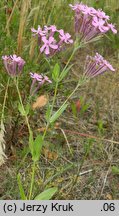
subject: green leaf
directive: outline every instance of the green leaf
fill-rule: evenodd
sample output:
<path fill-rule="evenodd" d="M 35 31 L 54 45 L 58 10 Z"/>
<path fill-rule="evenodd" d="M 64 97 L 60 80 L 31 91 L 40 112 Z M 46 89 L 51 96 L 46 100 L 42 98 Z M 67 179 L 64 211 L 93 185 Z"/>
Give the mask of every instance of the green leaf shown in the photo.
<path fill-rule="evenodd" d="M 68 104 L 65 104 L 61 106 L 58 111 L 55 112 L 53 116 L 52 114 L 52 117 L 50 119 L 50 123 L 52 123 L 56 121 L 65 110 L 67 108 Z"/>
<path fill-rule="evenodd" d="M 33 133 L 34 132 L 30 131 L 29 138 L 29 146 L 32 156 L 33 154 L 33 150 L 34 142 L 33 137 Z"/>
<path fill-rule="evenodd" d="M 28 115 L 30 110 L 30 104 L 27 104 L 25 108 L 25 112 L 27 116 Z"/>
<path fill-rule="evenodd" d="M 82 103 L 80 114 L 83 115 L 88 109 L 90 105 L 89 104 L 85 104 L 83 105 Z"/>
<path fill-rule="evenodd" d="M 34 200 L 50 200 L 57 191 L 59 189 L 56 187 L 52 187 L 54 188 L 50 188 L 44 191 L 37 196 L 36 196 Z"/>
<path fill-rule="evenodd" d="M 115 166 L 113 166 L 112 169 L 112 173 L 118 175 L 119 175 L 119 168 Z"/>
<path fill-rule="evenodd" d="M 18 109 L 22 116 L 25 116 L 26 114 L 25 110 L 24 109 L 20 103 L 18 103 Z"/>
<path fill-rule="evenodd" d="M 48 121 L 50 117 L 51 109 L 50 104 L 48 104 L 45 116 L 46 121 Z"/>
<path fill-rule="evenodd" d="M 56 63 L 53 70 L 52 75 L 52 79 L 56 82 L 58 82 L 60 71 L 60 67 L 58 63 Z"/>
<path fill-rule="evenodd" d="M 70 65 L 67 69 L 62 71 L 59 78 L 59 81 L 62 81 L 68 73 L 72 67 L 73 65 L 74 64 Z"/>
<path fill-rule="evenodd" d="M 74 117 L 78 116 L 77 115 L 76 103 L 75 105 L 74 101 L 72 104 L 71 102 L 71 107 Z"/>
<path fill-rule="evenodd" d="M 41 152 L 43 144 L 43 139 L 41 135 L 38 135 L 35 140 L 33 146 L 33 153 L 32 157 L 33 161 L 38 161 L 40 157 Z"/>
<path fill-rule="evenodd" d="M 21 180 L 21 177 L 20 172 L 17 176 L 17 180 L 20 193 L 21 199 L 23 200 L 27 200 L 26 196 L 25 195 L 25 194 Z"/>

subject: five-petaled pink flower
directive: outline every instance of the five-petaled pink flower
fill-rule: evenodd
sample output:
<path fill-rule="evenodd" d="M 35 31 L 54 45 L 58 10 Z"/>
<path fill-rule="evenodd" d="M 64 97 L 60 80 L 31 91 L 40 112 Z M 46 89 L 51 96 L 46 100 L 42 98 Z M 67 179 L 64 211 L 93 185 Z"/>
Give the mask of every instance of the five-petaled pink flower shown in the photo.
<path fill-rule="evenodd" d="M 40 74 L 30 72 L 30 74 L 31 78 L 36 79 L 38 81 L 42 81 L 42 77 L 43 79 L 42 75 L 38 75 Z"/>
<path fill-rule="evenodd" d="M 54 49 L 52 50 L 57 50 L 58 49 L 58 45 L 56 43 L 55 39 L 53 37 L 49 37 L 49 38 L 48 40 L 45 36 L 43 37 L 42 38 L 43 43 L 44 42 L 43 46 L 40 48 L 41 54 L 43 52 L 47 55 L 51 54 L 50 53 L 50 48 Z"/>
<path fill-rule="evenodd" d="M 71 40 L 71 35 L 68 33 L 64 33 L 64 30 L 60 29 L 62 30 L 59 30 L 60 36 L 59 34 L 59 39 L 60 37 L 61 41 L 66 43 L 67 44 L 72 44 L 73 42 L 72 38 Z"/>
<path fill-rule="evenodd" d="M 95 17 L 93 17 L 92 24 L 94 26 L 100 30 L 100 32 L 104 33 L 108 31 L 109 30 L 109 26 L 105 26 L 105 21 L 103 19 L 99 18 L 98 19 L 95 15 Z"/>
<path fill-rule="evenodd" d="M 37 35 L 40 36 L 45 36 L 47 32 L 46 28 L 44 31 L 43 31 L 41 27 L 38 25 L 38 29 L 37 30 L 33 28 L 31 28 L 32 33 L 33 31 L 33 36 Z"/>
<path fill-rule="evenodd" d="M 44 26 L 44 28 L 46 31 L 46 32 L 50 30 L 50 31 L 55 32 L 57 32 L 57 29 L 55 25 L 50 25 L 52 26 Z"/>
<path fill-rule="evenodd" d="M 102 19 L 109 20 L 110 19 L 108 15 L 106 15 L 104 11 L 101 10 L 103 9 L 98 9 L 96 12 L 97 17 Z"/>
<path fill-rule="evenodd" d="M 23 67 L 25 63 L 25 62 L 21 57 L 17 57 L 14 53 L 14 55 L 6 56 L 7 55 L 3 56 L 2 55 L 3 62 L 6 70 L 10 76 L 15 76 L 19 75 L 22 71 Z"/>

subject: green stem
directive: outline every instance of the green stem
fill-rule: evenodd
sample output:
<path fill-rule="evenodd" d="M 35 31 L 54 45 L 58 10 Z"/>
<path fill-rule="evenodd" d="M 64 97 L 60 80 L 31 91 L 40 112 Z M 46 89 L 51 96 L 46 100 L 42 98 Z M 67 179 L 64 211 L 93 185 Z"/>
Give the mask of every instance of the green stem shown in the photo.
<path fill-rule="evenodd" d="M 47 122 L 47 123 L 43 136 L 43 141 L 45 137 L 50 123 L 50 119 L 52 114 L 55 102 L 57 94 L 58 86 L 58 82 L 56 82 L 55 90 L 53 99 L 52 106 L 50 112 L 49 118 Z"/>
<path fill-rule="evenodd" d="M 74 48 L 72 53 L 65 66 L 62 72 L 65 71 L 73 57 L 76 51 L 82 47 L 84 45 L 80 44 L 77 48 L 77 45 L 74 45 Z"/>
<path fill-rule="evenodd" d="M 72 53 L 65 66 L 62 72 L 65 71 L 69 64 L 75 53 L 77 49 L 74 48 Z"/>
<path fill-rule="evenodd" d="M 32 173 L 31 183 L 29 195 L 29 200 L 31 200 L 32 196 L 33 186 L 34 186 L 35 172 L 35 168 L 36 162 L 35 161 L 33 162 Z"/>
<path fill-rule="evenodd" d="M 16 80 L 14 79 L 15 84 L 18 94 L 20 102 L 20 103 L 24 112 L 25 113 L 26 113 L 22 100 L 22 98 L 19 90 L 18 83 L 18 79 Z M 29 132 L 29 134 L 31 134 L 31 130 L 29 122 L 27 115 L 25 115 L 25 118 Z"/>
<path fill-rule="evenodd" d="M 81 79 L 81 81 L 80 79 L 77 85 L 73 91 L 72 92 L 67 98 L 64 102 L 59 109 L 59 110 L 63 108 L 61 107 L 65 107 L 64 106 L 72 96 L 77 90 L 79 87 L 80 86 L 85 82 L 85 79 Z"/>

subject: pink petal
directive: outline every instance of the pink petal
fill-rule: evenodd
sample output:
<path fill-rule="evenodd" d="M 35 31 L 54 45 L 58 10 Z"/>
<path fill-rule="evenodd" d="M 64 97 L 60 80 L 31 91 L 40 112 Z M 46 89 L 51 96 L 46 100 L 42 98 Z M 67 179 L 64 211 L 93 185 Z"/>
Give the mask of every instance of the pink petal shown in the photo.
<path fill-rule="evenodd" d="M 44 36 L 43 35 L 42 40 L 46 45 L 48 41 L 46 37 Z"/>
<path fill-rule="evenodd" d="M 48 45 L 45 50 L 45 54 L 48 55 L 50 54 L 49 47 Z"/>
<path fill-rule="evenodd" d="M 58 45 L 49 44 L 51 45 L 49 46 L 53 49 L 58 49 Z"/>
<path fill-rule="evenodd" d="M 40 49 L 41 54 L 42 53 L 46 47 L 45 43 Z"/>

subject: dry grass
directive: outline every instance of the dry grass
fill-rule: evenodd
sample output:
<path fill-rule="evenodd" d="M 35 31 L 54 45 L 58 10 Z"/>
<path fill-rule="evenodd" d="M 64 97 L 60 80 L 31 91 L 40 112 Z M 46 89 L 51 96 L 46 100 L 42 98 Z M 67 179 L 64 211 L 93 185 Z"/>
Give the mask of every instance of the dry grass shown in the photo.
<path fill-rule="evenodd" d="M 0 135 L 0 166 L 4 164 L 5 162 L 6 157 L 5 152 L 5 138 L 4 140 L 5 134 L 5 130 L 3 122 L 1 122 Z"/>
<path fill-rule="evenodd" d="M 24 0 L 26 1 L 23 0 L 21 3 L 20 19 L 19 28 L 18 34 L 17 45 L 18 43 L 17 49 L 17 53 L 20 54 L 21 54 L 23 46 L 24 37 L 25 31 L 25 26 L 27 25 L 25 25 L 27 18 L 29 9 L 31 8 L 31 1 L 29 0 Z"/>

